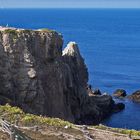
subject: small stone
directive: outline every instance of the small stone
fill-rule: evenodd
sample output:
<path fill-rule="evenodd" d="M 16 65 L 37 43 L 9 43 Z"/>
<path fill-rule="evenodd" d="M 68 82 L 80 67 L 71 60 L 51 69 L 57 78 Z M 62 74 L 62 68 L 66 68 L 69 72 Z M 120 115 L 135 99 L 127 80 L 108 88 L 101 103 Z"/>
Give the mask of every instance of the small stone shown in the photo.
<path fill-rule="evenodd" d="M 68 129 L 68 126 L 67 125 L 63 128 Z"/>

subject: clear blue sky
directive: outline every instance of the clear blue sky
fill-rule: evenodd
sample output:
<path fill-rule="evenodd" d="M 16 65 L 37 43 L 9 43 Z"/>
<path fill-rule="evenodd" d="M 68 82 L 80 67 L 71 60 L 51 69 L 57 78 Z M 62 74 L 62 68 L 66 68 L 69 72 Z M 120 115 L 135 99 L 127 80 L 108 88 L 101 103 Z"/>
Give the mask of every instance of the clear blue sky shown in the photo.
<path fill-rule="evenodd" d="M 13 8 L 140 8 L 140 0 L 0 0 L 0 7 Z"/>

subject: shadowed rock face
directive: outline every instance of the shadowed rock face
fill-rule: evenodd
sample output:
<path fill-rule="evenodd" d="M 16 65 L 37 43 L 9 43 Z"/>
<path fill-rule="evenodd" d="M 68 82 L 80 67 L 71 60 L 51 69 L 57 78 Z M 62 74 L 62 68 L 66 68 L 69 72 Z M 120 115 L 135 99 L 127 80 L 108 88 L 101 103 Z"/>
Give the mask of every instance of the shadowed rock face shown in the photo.
<path fill-rule="evenodd" d="M 86 123 L 86 119 L 90 123 L 97 122 L 101 120 L 111 112 L 114 105 L 114 102 L 111 97 L 107 95 L 101 96 L 95 97 L 97 96 L 90 97 L 87 92 L 88 72 L 85 64 L 83 59 L 80 54 L 77 44 L 71 41 L 62 53 L 63 40 L 61 35 L 56 32 L 52 31 L 44 30 L 36 30 L 36 31 L 11 28 L 5 28 L 1 27 L 0 30 L 0 91 L 0 101 L 2 105 L 8 102 L 14 105 L 16 105 L 22 108 L 27 112 L 44 115 L 52 117 L 58 117 L 73 122 L 82 123 Z"/>

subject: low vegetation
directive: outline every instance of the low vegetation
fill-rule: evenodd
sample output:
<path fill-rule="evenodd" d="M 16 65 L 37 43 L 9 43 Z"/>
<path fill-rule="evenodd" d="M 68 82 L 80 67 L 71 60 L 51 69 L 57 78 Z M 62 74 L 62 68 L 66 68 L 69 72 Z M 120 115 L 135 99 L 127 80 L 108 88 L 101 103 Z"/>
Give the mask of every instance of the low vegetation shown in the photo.
<path fill-rule="evenodd" d="M 97 125 L 99 126 L 94 126 L 94 128 L 101 129 L 102 130 L 106 130 L 119 133 L 124 134 L 130 135 L 133 136 L 140 136 L 140 131 L 135 130 L 131 129 L 133 130 L 127 129 L 115 128 L 109 127 L 102 125 Z"/>
<path fill-rule="evenodd" d="M 18 32 L 14 29 L 5 29 L 3 32 L 6 34 L 11 34 L 16 35 L 17 33 Z"/>
<path fill-rule="evenodd" d="M 66 126 L 69 128 L 73 128 L 73 131 L 76 130 L 77 126 L 69 122 L 56 118 L 52 118 L 48 117 L 38 116 L 36 115 L 23 112 L 24 111 L 17 107 L 12 107 L 8 104 L 7 104 L 3 106 L 0 106 L 0 117 L 5 119 L 10 122 L 14 124 L 18 121 L 18 124 L 21 126 L 33 126 L 37 125 L 46 126 L 51 126 L 63 128 Z M 89 129 L 92 128 L 98 129 L 105 130 L 117 133 L 120 134 L 118 133 L 134 136 L 140 136 L 140 131 L 125 129 L 117 128 L 113 128 L 102 125 L 97 125 L 99 126 L 88 126 Z"/>
<path fill-rule="evenodd" d="M 14 39 L 17 39 L 17 32 L 18 34 L 17 30 L 13 29 L 6 29 L 2 32 L 4 32 L 4 34 L 8 34 L 13 37 L 14 41 L 17 41 Z"/>
<path fill-rule="evenodd" d="M 56 32 L 47 28 L 43 28 L 38 30 L 46 32 L 50 33 L 49 32 L 53 33 Z"/>
<path fill-rule="evenodd" d="M 11 106 L 7 104 L 4 106 L 0 106 L 0 115 L 1 117 L 6 119 L 7 120 L 12 123 L 17 123 L 15 122 L 19 121 L 19 125 L 29 126 L 40 125 L 44 125 L 46 124 L 52 126 L 65 126 L 72 127 L 72 124 L 68 122 L 57 118 L 53 118 L 40 116 L 35 115 L 26 113 L 23 112 L 20 108 L 16 107 L 11 107 Z"/>

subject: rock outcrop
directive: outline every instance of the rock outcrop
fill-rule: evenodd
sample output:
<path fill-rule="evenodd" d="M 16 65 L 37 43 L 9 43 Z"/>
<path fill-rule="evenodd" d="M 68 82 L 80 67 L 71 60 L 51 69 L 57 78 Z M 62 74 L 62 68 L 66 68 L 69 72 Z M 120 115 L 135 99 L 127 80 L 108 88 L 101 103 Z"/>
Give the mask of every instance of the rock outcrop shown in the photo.
<path fill-rule="evenodd" d="M 140 90 L 139 90 L 135 91 L 135 92 L 128 96 L 126 97 L 129 99 L 130 99 L 135 102 L 139 102 L 140 104 Z"/>
<path fill-rule="evenodd" d="M 93 92 L 94 95 L 101 95 L 102 94 L 100 90 L 99 89 L 95 89 Z"/>
<path fill-rule="evenodd" d="M 125 90 L 121 89 L 117 89 L 113 94 L 114 97 L 126 97 L 127 95 Z"/>
<path fill-rule="evenodd" d="M 2 104 L 9 103 L 21 107 L 26 112 L 44 115 L 52 117 L 58 117 L 72 122 L 81 123 L 91 123 L 98 122 L 102 119 L 110 114 L 115 105 L 114 101 L 113 101 L 111 96 L 107 95 L 97 96 L 89 96 L 87 90 L 88 74 L 86 66 L 83 59 L 80 54 L 77 44 L 71 41 L 62 53 L 63 40 L 61 35 L 54 31 L 50 31 L 46 29 L 40 30 L 29 30 L 10 28 L 6 28 L 0 27 L 0 90 L 0 103 Z"/>

